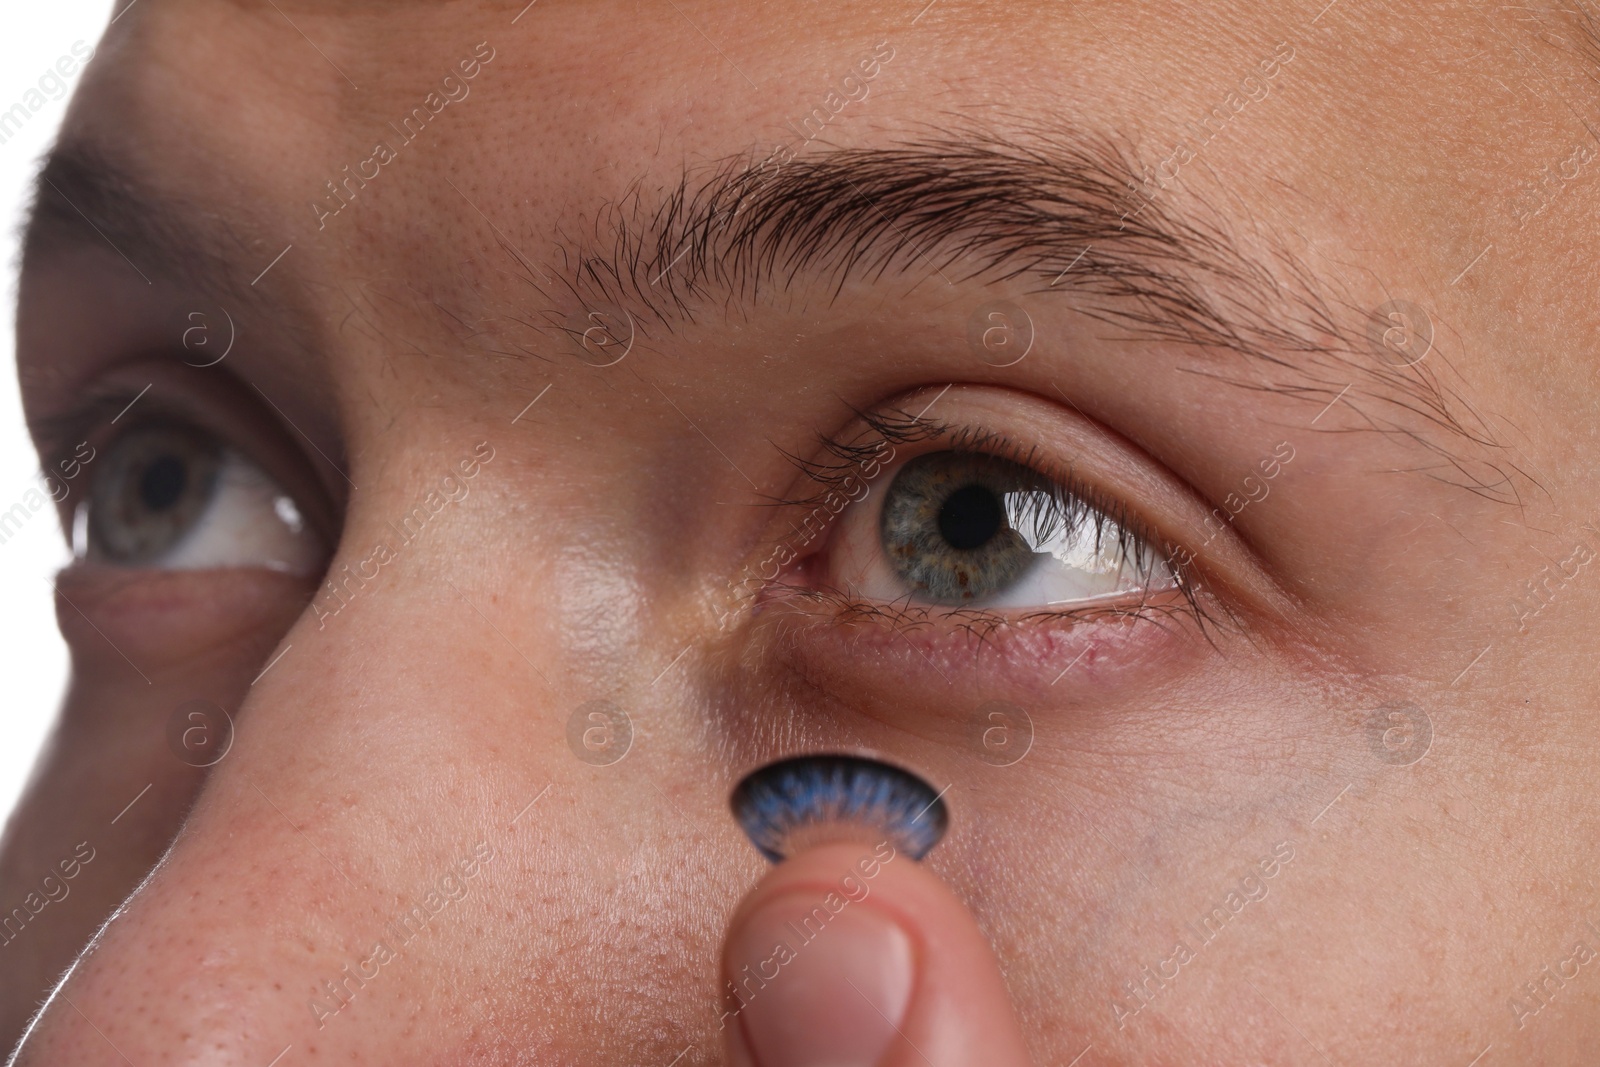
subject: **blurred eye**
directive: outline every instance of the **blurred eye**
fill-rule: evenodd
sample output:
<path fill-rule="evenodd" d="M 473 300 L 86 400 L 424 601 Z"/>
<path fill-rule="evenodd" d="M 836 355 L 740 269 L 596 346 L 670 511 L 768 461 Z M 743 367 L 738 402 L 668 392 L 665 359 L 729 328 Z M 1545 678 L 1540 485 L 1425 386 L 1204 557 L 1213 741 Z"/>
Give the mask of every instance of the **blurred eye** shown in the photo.
<path fill-rule="evenodd" d="M 295 574 L 314 574 L 323 566 L 325 549 L 294 501 L 260 467 L 207 432 L 188 425 L 162 423 L 132 428 L 113 440 L 90 466 L 92 480 L 87 499 L 74 517 L 74 552 L 80 558 L 119 565 L 168 569 L 258 566 Z"/>
<path fill-rule="evenodd" d="M 1039 608 L 1179 587 L 1171 566 L 1128 527 L 1092 501 L 1089 492 L 1076 493 L 1031 468 L 991 454 L 967 451 L 940 451 L 906 460 L 885 487 L 844 510 L 826 568 L 830 583 L 866 600 L 997 608 Z"/>

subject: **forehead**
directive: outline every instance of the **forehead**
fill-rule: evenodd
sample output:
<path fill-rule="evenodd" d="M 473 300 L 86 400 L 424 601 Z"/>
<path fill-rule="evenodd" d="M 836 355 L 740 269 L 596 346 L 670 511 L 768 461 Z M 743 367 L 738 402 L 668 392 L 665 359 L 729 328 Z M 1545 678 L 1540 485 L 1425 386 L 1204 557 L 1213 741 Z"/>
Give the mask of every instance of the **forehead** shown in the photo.
<path fill-rule="evenodd" d="M 1569 338 L 1592 325 L 1588 308 L 1551 304 L 1593 239 L 1590 134 L 1578 107 L 1592 97 L 1595 38 L 1586 16 L 1538 6 L 1490 11 L 1447 3 L 1380 11 L 1353 5 L 1239 3 L 1182 11 L 1165 2 L 979 5 L 959 0 L 910 5 L 665 3 L 259 4 L 142 0 L 117 22 L 69 118 L 66 141 L 93 146 L 158 194 L 222 225 L 251 250 L 246 275 L 293 242 L 303 269 L 337 274 L 382 248 L 387 274 L 439 277 L 470 256 L 468 233 L 540 250 L 594 225 L 605 208 L 669 191 L 687 172 L 728 161 L 887 143 L 959 127 L 1024 139 L 1030 130 L 1111 138 L 1125 148 L 1130 203 L 1203 201 L 1246 241 L 1253 232 L 1295 245 L 1318 268 L 1371 291 L 1416 293 L 1462 331 L 1494 346 L 1528 340 L 1523 304 L 1535 304 L 1553 350 L 1577 360 Z M 365 197 L 358 210 L 343 211 L 341 188 Z"/>
<path fill-rule="evenodd" d="M 1004 129 L 1054 119 L 1126 135 L 1143 163 L 1159 166 L 1181 142 L 1199 150 L 1199 159 L 1166 169 L 1202 171 L 1243 192 L 1269 181 L 1352 208 L 1367 199 L 1413 214 L 1441 192 L 1495 185 L 1501 202 L 1515 194 L 1510 167 L 1531 165 L 1586 130 L 1574 106 L 1588 81 L 1586 19 L 1536 5 L 1492 12 L 1445 3 L 1384 12 L 1249 2 L 1186 10 L 1162 2 L 986 5 L 944 0 L 925 5 L 571 2 L 436 4 L 241 4 L 183 0 L 142 0 L 114 26 L 70 127 L 147 165 L 165 183 L 197 194 L 223 173 L 276 194 L 262 211 L 284 210 L 308 195 L 296 183 L 306 170 L 335 176 L 402 124 L 482 42 L 496 57 L 472 83 L 472 104 L 439 117 L 408 177 L 462 169 L 493 172 L 514 188 L 580 202 L 623 190 L 642 175 L 816 133 L 828 144 L 852 144 L 958 116 Z M 894 58 L 866 74 L 858 64 L 882 44 Z"/>

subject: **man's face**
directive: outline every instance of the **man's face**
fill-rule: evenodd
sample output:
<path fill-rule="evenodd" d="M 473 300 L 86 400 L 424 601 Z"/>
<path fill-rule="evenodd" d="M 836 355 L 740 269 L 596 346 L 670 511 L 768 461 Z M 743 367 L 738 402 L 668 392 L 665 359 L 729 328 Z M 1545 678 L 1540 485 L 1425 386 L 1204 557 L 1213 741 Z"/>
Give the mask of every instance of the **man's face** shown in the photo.
<path fill-rule="evenodd" d="M 5 908 L 50 897 L 4 929 L 8 1041 L 104 919 L 129 897 L 34 1024 L 17 1063 L 715 1063 L 722 924 L 765 865 L 726 812 L 729 789 L 754 765 L 809 751 L 875 752 L 944 788 L 952 829 L 928 860 L 988 933 L 1037 1063 L 1572 1063 L 1600 1032 L 1600 895 L 1592 878 L 1596 562 L 1593 250 L 1600 241 L 1595 44 L 1583 10 L 1344 4 L 756 4 L 139 2 L 114 24 L 73 107 L 25 261 L 19 340 L 28 410 L 83 560 L 57 581 L 75 674 L 59 730 L 0 859 Z"/>

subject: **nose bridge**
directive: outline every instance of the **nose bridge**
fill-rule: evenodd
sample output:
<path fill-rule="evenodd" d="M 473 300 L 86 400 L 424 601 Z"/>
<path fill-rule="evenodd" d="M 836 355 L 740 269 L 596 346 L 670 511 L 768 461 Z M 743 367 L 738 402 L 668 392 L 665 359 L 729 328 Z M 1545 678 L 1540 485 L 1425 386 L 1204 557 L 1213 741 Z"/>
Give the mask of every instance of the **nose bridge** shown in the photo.
<path fill-rule="evenodd" d="M 477 682 L 503 673 L 505 655 L 428 633 L 428 627 L 395 622 L 390 614 L 407 600 L 402 589 L 389 602 L 374 586 L 321 629 L 309 614 L 285 640 L 275 661 L 239 710 L 236 739 L 164 860 L 75 968 L 37 1024 L 18 1063 L 269 1062 L 287 1045 L 312 1043 L 324 1034 L 380 977 L 378 942 L 425 970 L 429 959 L 468 958 L 468 932 L 482 917 L 487 887 L 504 866 L 503 856 L 550 795 L 552 755 L 540 753 L 537 726 L 522 734 L 487 709 L 505 699 L 499 687 Z M 521 754 L 515 763 L 501 758 L 508 749 Z"/>
<path fill-rule="evenodd" d="M 640 665 L 627 678 L 605 676 L 620 647 L 617 633 L 594 627 L 569 642 L 553 627 L 563 612 L 605 609 L 577 592 L 605 561 L 606 546 L 506 559 L 486 550 L 472 507 L 494 509 L 485 475 L 505 458 L 498 452 L 460 485 L 372 495 L 357 507 L 326 586 L 271 656 L 236 714 L 236 736 L 164 860 L 72 971 L 31 1032 L 18 1064 L 270 1063 L 286 1049 L 338 1051 L 360 1062 L 439 1062 L 457 1039 L 460 1004 L 496 1002 L 513 1016 L 551 1018 L 559 1005 L 528 996 L 530 974 L 576 992 L 600 964 L 617 975 L 639 974 L 634 941 L 595 947 L 591 917 L 602 914 L 675 946 L 650 957 L 657 971 L 704 960 L 706 974 L 685 970 L 675 981 L 712 981 L 721 909 L 695 906 L 667 916 L 660 901 L 732 900 L 760 866 L 729 820 L 708 820 L 723 804 L 712 775 L 683 776 L 682 706 L 690 687 L 631 675 L 668 664 L 662 634 L 631 647 Z M 388 1049 L 393 1018 L 440 1013 L 439 1050 Z M 662 1012 L 683 1011 L 666 1005 L 673 982 L 659 982 Z"/>
<path fill-rule="evenodd" d="M 310 786 L 335 784 L 330 778 L 283 771 L 247 754 L 251 738 L 242 730 L 236 762 L 218 774 L 162 865 L 108 928 L 52 1002 L 22 1063 L 121 1063 L 121 1055 L 156 1057 L 155 1062 L 212 1062 L 261 1053 L 251 1032 L 299 1031 L 293 999 L 271 994 L 305 985 L 324 969 L 338 979 L 343 969 L 330 964 L 350 942 L 355 920 L 383 895 L 387 876 L 352 825 L 353 794 L 314 793 Z"/>

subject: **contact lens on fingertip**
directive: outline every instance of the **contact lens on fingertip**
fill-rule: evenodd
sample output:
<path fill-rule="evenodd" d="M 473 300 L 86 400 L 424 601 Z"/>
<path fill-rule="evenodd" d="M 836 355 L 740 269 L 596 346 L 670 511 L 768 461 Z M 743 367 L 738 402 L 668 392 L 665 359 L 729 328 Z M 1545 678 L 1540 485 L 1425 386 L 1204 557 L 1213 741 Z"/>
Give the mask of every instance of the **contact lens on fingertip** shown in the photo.
<path fill-rule="evenodd" d="M 870 843 L 887 840 L 900 852 L 919 860 L 939 842 L 948 827 L 948 814 L 940 794 L 917 775 L 878 760 L 865 757 L 827 754 L 788 758 L 757 769 L 741 780 L 731 796 L 732 811 L 754 846 L 774 864 L 811 847 L 829 843 L 858 841 Z"/>

